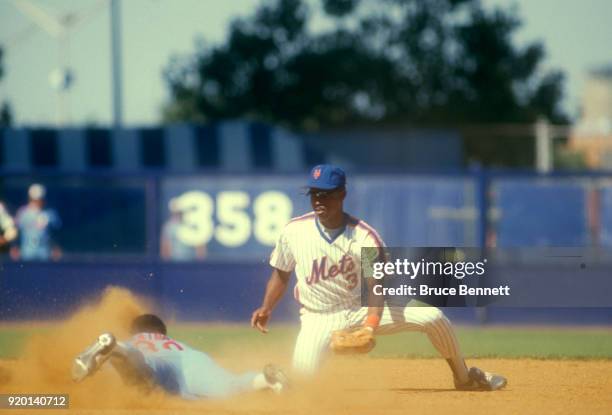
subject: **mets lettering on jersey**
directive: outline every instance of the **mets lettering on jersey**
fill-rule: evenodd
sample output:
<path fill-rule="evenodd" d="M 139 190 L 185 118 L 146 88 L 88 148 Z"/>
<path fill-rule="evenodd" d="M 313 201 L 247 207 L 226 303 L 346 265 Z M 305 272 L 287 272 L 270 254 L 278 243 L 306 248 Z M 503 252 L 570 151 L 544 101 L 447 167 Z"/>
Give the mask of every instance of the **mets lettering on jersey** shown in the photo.
<path fill-rule="evenodd" d="M 311 213 L 295 218 L 285 227 L 278 240 L 270 258 L 270 265 L 285 272 L 295 271 L 297 279 L 295 294 L 296 299 L 306 309 L 325 312 L 360 306 L 361 247 L 383 247 L 383 242 L 374 229 L 364 222 L 349 215 L 345 215 L 345 225 L 334 233 L 327 232 L 317 220 L 315 214 Z"/>
<path fill-rule="evenodd" d="M 322 280 L 326 280 L 330 278 L 334 278 L 340 274 L 352 285 L 351 289 L 355 287 L 358 282 L 357 274 L 355 271 L 355 264 L 352 257 L 344 254 L 338 263 L 328 267 L 328 257 L 324 256 L 318 260 L 314 260 L 312 264 L 312 270 L 310 276 L 305 280 L 308 285 L 316 284 Z"/>

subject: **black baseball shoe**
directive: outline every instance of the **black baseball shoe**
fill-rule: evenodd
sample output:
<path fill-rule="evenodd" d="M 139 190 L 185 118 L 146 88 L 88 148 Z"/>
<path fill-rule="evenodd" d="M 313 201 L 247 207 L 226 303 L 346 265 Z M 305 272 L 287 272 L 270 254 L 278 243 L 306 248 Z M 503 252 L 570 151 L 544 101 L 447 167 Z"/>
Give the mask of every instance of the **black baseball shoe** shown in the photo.
<path fill-rule="evenodd" d="M 110 356 L 112 351 L 116 344 L 116 338 L 110 333 L 104 333 L 99 336 L 97 340 L 82 353 L 74 359 L 72 367 L 72 378 L 75 382 L 79 382 L 95 372 Z"/>
<path fill-rule="evenodd" d="M 505 377 L 487 372 L 475 367 L 469 368 L 468 374 L 469 380 L 464 383 L 459 383 L 455 378 L 455 387 L 457 390 L 468 391 L 495 391 L 504 388 L 507 384 L 507 380 Z"/>

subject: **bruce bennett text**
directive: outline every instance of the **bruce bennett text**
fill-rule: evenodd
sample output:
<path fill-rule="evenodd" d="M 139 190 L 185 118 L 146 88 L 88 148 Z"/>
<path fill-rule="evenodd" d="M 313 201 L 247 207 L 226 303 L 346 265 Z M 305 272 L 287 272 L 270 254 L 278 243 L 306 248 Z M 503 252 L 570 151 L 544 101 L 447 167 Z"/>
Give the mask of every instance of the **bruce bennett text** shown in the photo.
<path fill-rule="evenodd" d="M 497 287 L 470 287 L 466 285 L 460 285 L 457 287 L 431 287 L 425 284 L 415 285 L 416 286 L 403 284 L 398 287 L 386 287 L 379 284 L 373 286 L 373 294 L 377 296 L 463 296 L 510 296 L 510 287 L 507 285 L 501 285 Z"/>

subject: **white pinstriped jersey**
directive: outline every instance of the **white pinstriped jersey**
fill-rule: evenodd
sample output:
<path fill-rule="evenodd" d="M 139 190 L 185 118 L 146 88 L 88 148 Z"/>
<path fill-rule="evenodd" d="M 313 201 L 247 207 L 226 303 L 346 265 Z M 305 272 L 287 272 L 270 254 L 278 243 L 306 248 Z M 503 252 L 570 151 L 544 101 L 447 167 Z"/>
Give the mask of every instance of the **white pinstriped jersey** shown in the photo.
<path fill-rule="evenodd" d="M 316 218 L 315 213 L 312 212 L 291 220 L 283 230 L 270 257 L 270 266 L 288 272 L 295 271 L 297 281 L 294 291 L 295 298 L 302 306 L 311 311 L 325 312 L 352 308 L 360 305 L 361 247 L 383 247 L 384 243 L 376 231 L 366 223 L 346 214 L 345 227 L 332 239 L 326 234 L 322 226 Z"/>

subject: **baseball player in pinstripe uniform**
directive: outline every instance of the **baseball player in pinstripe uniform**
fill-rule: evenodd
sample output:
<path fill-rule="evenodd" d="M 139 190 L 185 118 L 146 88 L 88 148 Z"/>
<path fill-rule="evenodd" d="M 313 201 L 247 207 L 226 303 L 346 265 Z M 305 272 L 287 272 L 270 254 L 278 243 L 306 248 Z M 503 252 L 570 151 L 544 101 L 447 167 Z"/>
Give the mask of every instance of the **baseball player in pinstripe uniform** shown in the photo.
<path fill-rule="evenodd" d="M 452 371 L 456 388 L 463 390 L 495 390 L 503 388 L 507 382 L 504 377 L 466 366 L 456 337 L 450 322 L 439 308 L 408 306 L 404 308 L 375 306 L 365 307 L 361 306 L 360 265 L 361 247 L 385 247 L 377 231 L 366 223 L 344 212 L 343 204 L 346 194 L 346 177 L 343 169 L 330 165 L 318 165 L 313 168 L 308 179 L 308 185 L 313 212 L 293 219 L 283 230 L 270 257 L 270 264 L 273 268 L 266 290 L 262 306 L 253 312 L 250 324 L 265 334 L 271 313 L 283 295 L 289 283 L 291 273 L 295 272 L 297 280 L 293 294 L 301 306 L 301 328 L 296 341 L 293 357 L 293 368 L 304 373 L 312 373 L 316 370 L 329 346 L 332 331 L 355 327 L 381 335 L 397 333 L 403 331 L 420 331 L 426 333 L 433 345 L 446 360 Z"/>

